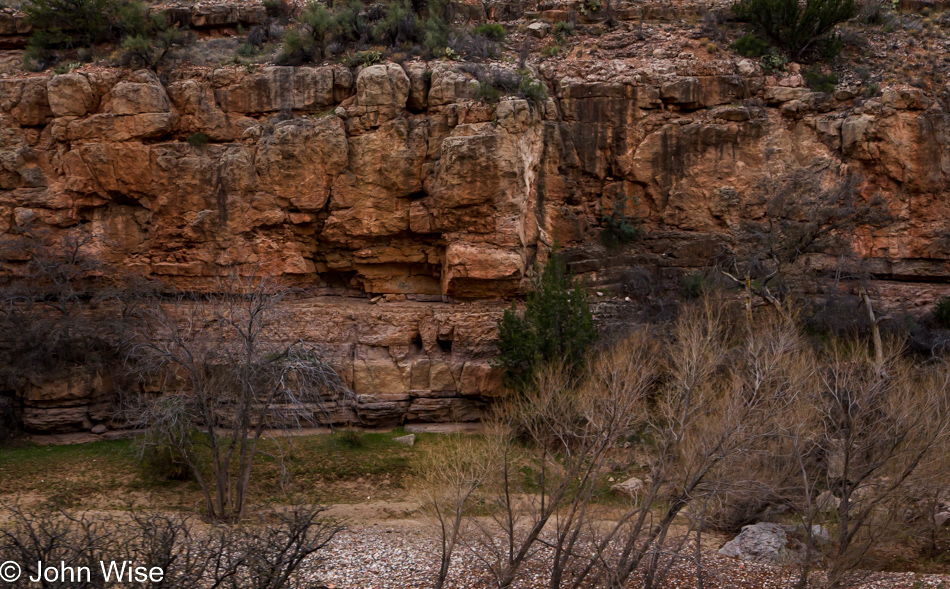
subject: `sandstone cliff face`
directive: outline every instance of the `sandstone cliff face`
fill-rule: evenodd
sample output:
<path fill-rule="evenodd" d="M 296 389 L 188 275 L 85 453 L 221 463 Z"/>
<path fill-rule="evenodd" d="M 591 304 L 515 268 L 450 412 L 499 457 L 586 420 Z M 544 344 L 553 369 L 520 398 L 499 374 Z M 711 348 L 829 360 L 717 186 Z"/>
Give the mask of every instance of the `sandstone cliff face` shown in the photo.
<path fill-rule="evenodd" d="M 188 69 L 164 81 L 145 71 L 108 70 L 0 79 L 0 234 L 36 222 L 65 234 L 80 223 L 92 226 L 99 255 L 123 269 L 157 277 L 180 288 L 207 288 L 232 264 L 287 276 L 321 298 L 298 304 L 299 324 L 287 327 L 302 338 L 331 347 L 342 371 L 360 396 L 359 416 L 368 423 L 476 419 L 480 403 L 499 392 L 498 376 L 488 364 L 496 320 L 504 303 L 463 302 L 468 299 L 505 299 L 523 292 L 535 261 L 557 241 L 566 247 L 574 268 L 608 293 L 630 266 L 649 266 L 668 279 L 706 264 L 724 246 L 741 242 L 743 222 L 761 217 L 765 205 L 757 188 L 762 178 L 802 166 L 817 166 L 833 177 L 859 173 L 863 198 L 883 197 L 891 219 L 886 228 L 860 228 L 848 238 L 884 284 L 881 291 L 890 305 L 928 306 L 950 276 L 946 246 L 950 189 L 950 116 L 946 104 L 916 89 L 886 89 L 881 97 L 857 104 L 850 93 L 818 94 L 801 87 L 801 79 L 767 77 L 756 64 L 725 59 L 715 63 L 631 66 L 623 63 L 545 62 L 536 73 L 552 91 L 547 101 L 505 99 L 494 105 L 473 101 L 478 81 L 460 65 L 442 62 L 374 65 L 355 71 L 340 66 Z M 623 200 L 643 225 L 644 239 L 622 254 L 607 253 L 595 243 L 602 215 Z M 82 422 L 77 412 L 48 427 L 34 420 L 36 430 Z M 205 146 L 186 141 L 200 132 L 210 140 Z M 820 268 L 835 263 L 817 254 L 813 263 Z"/>

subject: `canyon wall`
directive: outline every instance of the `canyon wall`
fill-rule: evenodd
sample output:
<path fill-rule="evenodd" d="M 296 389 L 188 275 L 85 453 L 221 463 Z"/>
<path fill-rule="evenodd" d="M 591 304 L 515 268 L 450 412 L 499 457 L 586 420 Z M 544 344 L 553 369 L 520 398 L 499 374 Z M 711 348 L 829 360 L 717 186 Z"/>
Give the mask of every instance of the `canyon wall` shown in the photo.
<path fill-rule="evenodd" d="M 495 323 L 509 300 L 524 292 L 536 263 L 558 242 L 573 267 L 595 288 L 602 321 L 624 299 L 623 278 L 631 269 L 649 269 L 651 280 L 673 285 L 723 251 L 741 246 L 745 223 L 765 215 L 761 181 L 804 167 L 831 179 L 859 176 L 861 198 L 887 209 L 887 226 L 859 227 L 846 236 L 876 278 L 882 306 L 922 313 L 947 289 L 950 272 L 950 115 L 945 101 L 914 87 L 887 88 L 873 99 L 855 99 L 861 89 L 841 87 L 833 94 L 811 92 L 796 73 L 770 77 L 753 61 L 727 57 L 706 61 L 660 52 L 649 59 L 549 60 L 530 66 L 551 92 L 544 101 L 504 98 L 495 105 L 474 100 L 479 84 L 471 64 L 412 61 L 350 69 L 342 66 L 182 68 L 160 78 L 149 71 L 91 68 L 67 73 L 0 77 L 0 234 L 11 240 L 42 226 L 58 240 L 81 229 L 90 233 L 97 256 L 125 272 L 157 277 L 174 288 L 208 290 L 231 266 L 286 277 L 309 296 L 293 303 L 286 336 L 325 346 L 360 399 L 354 414 L 367 425 L 478 419 L 483 404 L 502 392 L 498 373 L 491 366 Z M 37 432 L 81 428 L 103 420 L 99 392 L 87 377 L 51 379 L 25 391 L 27 426 Z M 622 201 L 641 226 L 641 239 L 618 251 L 608 251 L 597 241 L 604 215 Z M 813 252 L 809 263 L 817 270 L 833 268 L 836 255 Z M 482 74 L 516 69 L 511 63 L 482 65 Z M 23 262 L 12 260 L 2 270 L 15 275 Z"/>

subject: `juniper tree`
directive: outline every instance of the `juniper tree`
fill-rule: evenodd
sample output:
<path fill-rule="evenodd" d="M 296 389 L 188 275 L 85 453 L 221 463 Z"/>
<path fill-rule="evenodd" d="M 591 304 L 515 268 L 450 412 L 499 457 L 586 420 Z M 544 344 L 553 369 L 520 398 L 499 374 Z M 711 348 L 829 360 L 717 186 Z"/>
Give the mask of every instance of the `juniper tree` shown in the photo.
<path fill-rule="evenodd" d="M 562 257 L 556 251 L 551 253 L 541 272 L 535 279 L 527 296 L 523 313 L 519 314 L 514 307 L 505 311 L 499 323 L 499 353 L 496 364 L 505 369 L 505 383 L 515 390 L 523 390 L 541 365 L 555 361 L 563 363 L 575 375 L 583 364 L 586 352 L 596 340 L 598 335 L 594 325 L 587 293 L 570 273 Z"/>

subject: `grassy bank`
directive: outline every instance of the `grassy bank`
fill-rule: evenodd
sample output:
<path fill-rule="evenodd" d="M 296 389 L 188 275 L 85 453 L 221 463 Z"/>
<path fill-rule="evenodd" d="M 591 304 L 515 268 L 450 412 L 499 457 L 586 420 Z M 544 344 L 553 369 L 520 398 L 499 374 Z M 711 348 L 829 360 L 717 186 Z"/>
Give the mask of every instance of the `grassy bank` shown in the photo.
<path fill-rule="evenodd" d="M 168 480 L 139 464 L 136 443 L 130 439 L 63 446 L 43 446 L 25 443 L 0 447 L 0 499 L 10 500 L 17 495 L 23 502 L 66 508 L 105 508 L 120 507 L 130 501 L 143 502 L 170 508 L 190 508 L 201 503 L 200 491 L 193 481 Z M 264 452 L 255 464 L 252 498 L 255 503 L 283 503 L 295 496 L 322 503 L 346 503 L 395 497 L 402 492 L 411 473 L 413 455 L 419 449 L 392 441 L 406 432 L 398 429 L 391 432 L 343 432 L 264 440 L 262 445 Z M 417 433 L 417 444 L 425 444 L 430 436 Z"/>

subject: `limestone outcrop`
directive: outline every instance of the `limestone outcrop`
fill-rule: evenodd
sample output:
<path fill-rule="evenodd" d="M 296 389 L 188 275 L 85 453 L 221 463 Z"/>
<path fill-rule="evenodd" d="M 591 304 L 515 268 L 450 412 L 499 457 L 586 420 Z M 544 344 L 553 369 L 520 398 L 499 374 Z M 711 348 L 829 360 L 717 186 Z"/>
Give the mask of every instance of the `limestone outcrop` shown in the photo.
<path fill-rule="evenodd" d="M 449 62 L 385 63 L 352 70 L 342 66 L 185 68 L 161 79 L 148 72 L 104 69 L 0 78 L 0 233 L 11 239 L 28 224 L 64 235 L 82 225 L 91 229 L 99 257 L 124 271 L 156 277 L 177 288 L 206 289 L 233 265 L 287 277 L 315 298 L 295 305 L 295 336 L 330 348 L 361 402 L 355 410 L 366 424 L 477 419 L 483 403 L 502 390 L 490 363 L 495 322 L 507 300 L 524 292 L 537 261 L 559 242 L 575 270 L 609 296 L 617 293 L 627 271 L 644 266 L 670 281 L 706 264 L 725 246 L 742 243 L 744 222 L 762 217 L 765 204 L 757 187 L 763 177 L 810 165 L 834 177 L 858 174 L 861 199 L 881 201 L 891 217 L 885 227 L 857 227 L 847 239 L 881 281 L 881 295 L 890 307 L 923 308 L 949 289 L 950 255 L 943 242 L 950 226 L 950 113 L 945 102 L 914 88 L 887 88 L 878 98 L 856 99 L 854 92 L 816 93 L 802 87 L 801 76 L 767 76 L 756 63 L 724 58 L 714 64 L 677 61 L 676 68 L 548 61 L 532 74 L 546 84 L 552 97 L 537 101 L 507 97 L 494 104 L 474 100 L 479 83 L 471 69 Z M 30 428 L 46 431 L 100 420 L 94 395 L 68 378 L 25 390 Z M 603 217 L 622 201 L 641 225 L 643 239 L 623 252 L 608 252 L 597 243 Z M 815 268 L 831 267 L 819 252 L 813 256 Z M 1 270 L 17 272 L 14 260 Z"/>

